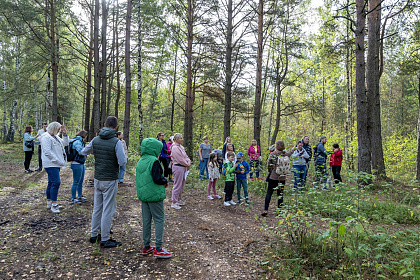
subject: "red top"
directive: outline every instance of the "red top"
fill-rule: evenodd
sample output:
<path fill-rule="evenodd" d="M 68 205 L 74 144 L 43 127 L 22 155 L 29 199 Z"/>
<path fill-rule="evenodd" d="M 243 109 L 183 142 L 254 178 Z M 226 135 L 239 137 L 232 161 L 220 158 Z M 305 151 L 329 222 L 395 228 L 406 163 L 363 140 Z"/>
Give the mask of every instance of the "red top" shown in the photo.
<path fill-rule="evenodd" d="M 340 149 L 338 149 L 338 151 L 333 153 L 332 155 L 331 153 L 331 157 L 330 166 L 342 166 L 342 150 Z"/>

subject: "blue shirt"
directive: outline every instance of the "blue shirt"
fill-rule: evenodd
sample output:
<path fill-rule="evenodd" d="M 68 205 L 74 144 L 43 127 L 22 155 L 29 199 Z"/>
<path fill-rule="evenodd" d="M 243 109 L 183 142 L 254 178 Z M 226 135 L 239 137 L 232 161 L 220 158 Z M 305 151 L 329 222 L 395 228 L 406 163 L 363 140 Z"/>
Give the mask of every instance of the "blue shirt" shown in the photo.
<path fill-rule="evenodd" d="M 239 161 L 237 162 L 238 166 L 237 166 L 235 171 L 237 179 L 239 180 L 243 180 L 247 179 L 247 174 L 249 173 L 250 169 L 250 167 L 248 163 L 244 160 L 245 161 L 239 162 Z M 244 174 L 242 174 L 239 172 L 244 171 Z M 238 171 L 239 173 L 237 173 Z"/>

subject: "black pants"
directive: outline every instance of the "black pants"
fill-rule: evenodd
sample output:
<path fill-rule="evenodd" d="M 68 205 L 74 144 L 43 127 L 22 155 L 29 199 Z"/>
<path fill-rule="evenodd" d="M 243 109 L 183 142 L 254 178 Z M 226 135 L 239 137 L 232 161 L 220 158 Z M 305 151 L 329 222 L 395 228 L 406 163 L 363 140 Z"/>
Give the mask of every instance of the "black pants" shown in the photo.
<path fill-rule="evenodd" d="M 168 177 L 169 173 L 168 168 L 169 170 L 168 166 L 168 162 L 166 158 L 161 158 L 159 159 L 163 166 L 164 170 L 164 177 Z"/>
<path fill-rule="evenodd" d="M 33 151 L 25 151 L 25 159 L 24 164 L 25 170 L 28 170 L 30 166 L 31 158 L 32 160 Z"/>
<path fill-rule="evenodd" d="M 334 177 L 334 181 L 335 183 L 342 182 L 341 176 L 340 174 L 341 170 L 341 166 L 332 166 L 332 172 Z"/>
<path fill-rule="evenodd" d="M 172 174 L 172 170 L 173 169 L 169 168 L 171 160 L 171 158 L 169 157 L 166 158 L 168 169 L 168 176 L 172 175 L 173 173 Z"/>
<path fill-rule="evenodd" d="M 278 208 L 283 205 L 283 192 L 285 183 L 285 179 L 284 181 L 280 181 L 269 179 L 268 184 L 267 193 L 265 199 L 265 203 L 264 210 L 266 211 L 268 210 L 272 195 L 275 189 L 277 188 L 278 204 Z"/>
<path fill-rule="evenodd" d="M 38 151 L 38 155 L 39 169 L 42 169 L 42 165 L 41 150 L 41 145 L 39 145 Z"/>
<path fill-rule="evenodd" d="M 232 200 L 232 196 L 233 194 L 235 181 L 225 181 L 225 187 L 224 191 L 225 193 L 225 201 L 230 201 Z"/>

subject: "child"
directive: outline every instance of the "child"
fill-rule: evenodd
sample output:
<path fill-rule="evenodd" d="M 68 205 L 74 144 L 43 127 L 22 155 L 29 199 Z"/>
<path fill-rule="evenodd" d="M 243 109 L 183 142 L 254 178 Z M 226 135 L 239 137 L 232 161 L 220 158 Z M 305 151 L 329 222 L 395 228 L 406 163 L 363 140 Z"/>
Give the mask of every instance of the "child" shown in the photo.
<path fill-rule="evenodd" d="M 217 195 L 215 186 L 216 186 L 217 179 L 221 178 L 220 177 L 218 160 L 217 155 L 216 153 L 211 153 L 209 157 L 208 167 L 209 181 L 207 190 L 208 198 L 208 199 L 212 200 L 213 198 L 210 194 L 211 187 L 213 189 L 214 197 L 219 199 L 222 198 L 218 195 Z"/>
<path fill-rule="evenodd" d="M 235 156 L 234 152 L 229 151 L 226 156 L 228 162 L 224 163 L 224 168 L 226 171 L 225 192 L 225 197 L 224 206 L 236 205 L 236 203 L 232 200 L 233 190 L 234 192 L 235 175 L 234 173 L 237 166 L 237 164 L 234 164 Z"/>
<path fill-rule="evenodd" d="M 240 204 L 241 202 L 241 194 L 240 196 L 241 190 L 241 185 L 242 185 L 244 192 L 244 197 L 247 205 L 248 204 L 247 175 L 249 173 L 250 169 L 249 165 L 244 159 L 243 161 L 243 156 L 244 156 L 242 152 L 238 152 L 236 156 L 237 160 L 237 166 L 235 171 L 236 173 L 237 192 L 238 202 L 236 203 Z"/>
<path fill-rule="evenodd" d="M 147 255 L 153 253 L 156 258 L 171 258 L 173 254 L 162 248 L 163 239 L 162 238 L 163 234 L 165 217 L 164 214 L 164 204 L 163 202 L 166 197 L 166 191 L 165 189 L 168 185 L 168 180 L 162 176 L 163 171 L 158 157 L 161 152 L 163 145 L 159 140 L 151 138 L 143 139 L 141 146 L 142 156 L 136 166 L 136 182 L 137 196 L 141 202 L 142 209 L 143 231 L 143 246 L 142 254 Z M 155 246 L 150 246 L 151 232 L 151 220 L 154 219 L 155 233 Z"/>
<path fill-rule="evenodd" d="M 123 140 L 124 136 L 122 132 L 117 132 L 117 136 L 118 138 L 122 143 L 124 149 L 124 153 L 126 157 L 127 161 L 128 160 L 128 156 L 127 147 L 125 140 Z M 124 165 L 119 167 L 119 184 L 122 184 L 124 179 L 125 169 L 126 166 Z"/>

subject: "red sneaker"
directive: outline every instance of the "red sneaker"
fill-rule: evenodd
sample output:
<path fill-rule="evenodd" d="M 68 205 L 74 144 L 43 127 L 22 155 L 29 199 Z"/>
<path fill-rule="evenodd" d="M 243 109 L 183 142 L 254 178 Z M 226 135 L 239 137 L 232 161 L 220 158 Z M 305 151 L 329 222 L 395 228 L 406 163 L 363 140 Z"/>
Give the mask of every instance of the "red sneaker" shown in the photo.
<path fill-rule="evenodd" d="M 171 253 L 166 250 L 162 248 L 161 251 L 157 251 L 155 248 L 154 253 L 154 257 L 159 258 L 170 258 L 172 257 L 172 253 Z"/>
<path fill-rule="evenodd" d="M 154 252 L 155 248 L 155 246 L 150 246 L 150 247 L 149 249 L 143 248 L 142 251 L 142 255 L 147 255 L 153 252 Z"/>

